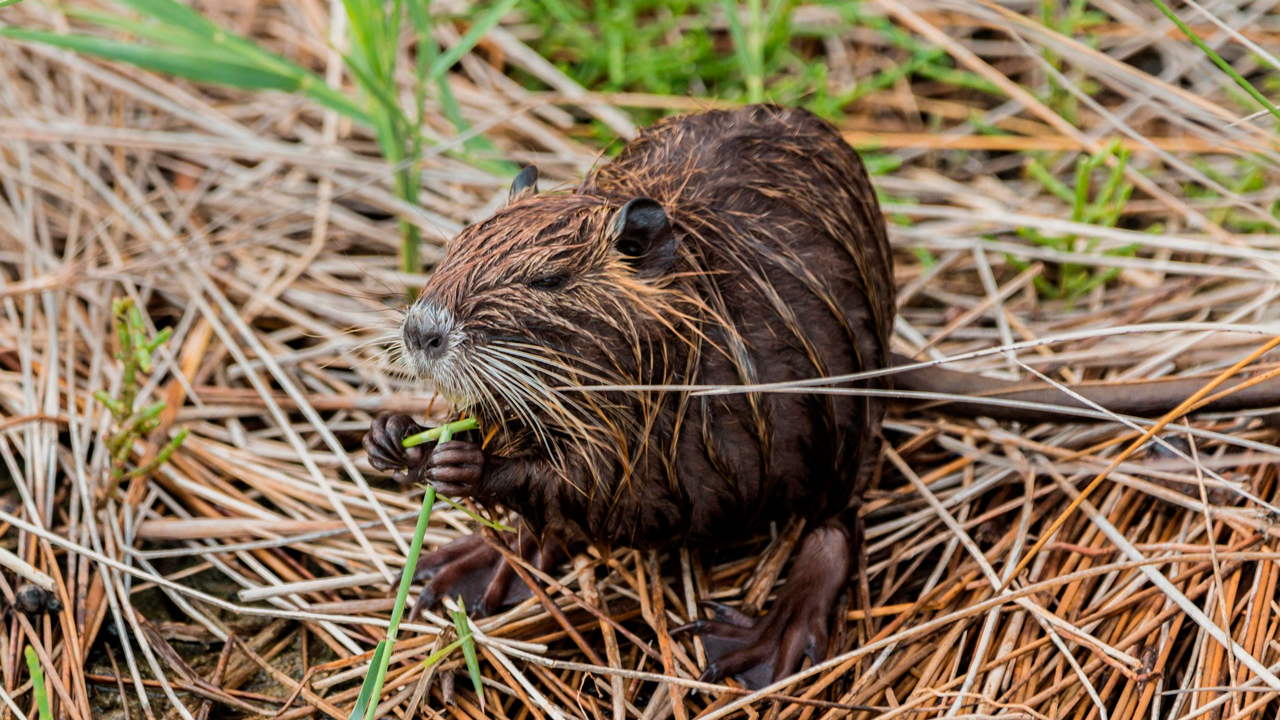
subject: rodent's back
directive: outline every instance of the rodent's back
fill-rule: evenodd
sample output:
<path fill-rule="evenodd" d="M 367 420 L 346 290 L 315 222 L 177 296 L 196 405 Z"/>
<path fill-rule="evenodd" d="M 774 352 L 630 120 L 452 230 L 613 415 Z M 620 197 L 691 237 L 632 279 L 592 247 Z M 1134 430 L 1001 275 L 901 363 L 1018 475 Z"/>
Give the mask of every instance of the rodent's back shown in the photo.
<path fill-rule="evenodd" d="M 620 200 L 645 195 L 661 203 L 683 235 L 681 246 L 687 291 L 706 304 L 713 321 L 704 324 L 709 343 L 701 349 L 696 370 L 681 378 L 685 384 L 724 385 L 784 382 L 885 367 L 894 312 L 892 263 L 882 216 L 863 163 L 833 127 L 806 111 L 754 106 L 666 120 L 648 128 L 615 158 L 586 178 L 578 192 Z M 676 492 L 690 504 L 687 532 L 695 539 L 728 540 L 759 523 L 795 514 L 821 516 L 840 511 L 860 490 L 860 466 L 874 457 L 884 404 L 866 397 L 777 394 L 685 398 L 675 456 Z"/>

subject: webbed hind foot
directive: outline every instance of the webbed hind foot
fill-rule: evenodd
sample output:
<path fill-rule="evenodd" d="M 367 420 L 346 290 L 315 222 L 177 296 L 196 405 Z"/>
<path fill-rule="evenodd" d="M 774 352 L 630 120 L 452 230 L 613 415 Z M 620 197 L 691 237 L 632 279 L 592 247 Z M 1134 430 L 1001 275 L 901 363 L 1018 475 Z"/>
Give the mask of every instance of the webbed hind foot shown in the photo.
<path fill-rule="evenodd" d="M 827 654 L 833 609 L 848 579 L 851 566 L 851 551 L 848 533 L 842 525 L 829 523 L 806 536 L 788 580 L 779 591 L 774 605 L 763 617 L 753 618 L 720 603 L 704 603 L 713 613 L 713 618 L 695 621 L 679 630 L 691 629 L 701 637 L 708 659 L 708 666 L 700 679 L 706 682 L 716 682 L 726 677 L 734 677 L 751 689 L 762 688 L 798 671 L 805 657 L 819 663 Z"/>

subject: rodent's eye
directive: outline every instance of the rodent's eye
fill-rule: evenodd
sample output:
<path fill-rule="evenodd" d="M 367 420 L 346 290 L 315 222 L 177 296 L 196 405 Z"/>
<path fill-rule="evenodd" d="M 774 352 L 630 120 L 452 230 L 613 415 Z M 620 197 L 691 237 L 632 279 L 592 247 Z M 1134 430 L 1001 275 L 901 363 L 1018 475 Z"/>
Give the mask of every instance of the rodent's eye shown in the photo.
<path fill-rule="evenodd" d="M 528 283 L 531 287 L 544 290 L 553 290 L 562 287 L 566 282 L 566 277 L 558 275 L 553 275 L 536 279 Z"/>

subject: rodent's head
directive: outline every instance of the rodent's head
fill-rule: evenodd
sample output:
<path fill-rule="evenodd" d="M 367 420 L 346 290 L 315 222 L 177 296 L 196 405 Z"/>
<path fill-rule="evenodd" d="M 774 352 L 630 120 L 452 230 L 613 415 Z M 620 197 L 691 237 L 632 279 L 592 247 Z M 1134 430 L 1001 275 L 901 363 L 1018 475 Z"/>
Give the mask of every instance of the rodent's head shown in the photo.
<path fill-rule="evenodd" d="M 532 193 L 531 173 L 523 173 L 512 190 L 512 201 L 489 218 L 467 228 L 449 244 L 448 251 L 405 318 L 402 330 L 405 356 L 418 375 L 432 382 L 438 392 L 459 407 L 477 413 L 483 422 L 501 422 L 514 416 L 536 430 L 545 429 L 549 417 L 581 416 L 581 397 L 570 398 L 554 388 L 586 384 L 639 382 L 647 372 L 655 323 L 669 325 L 671 280 L 676 274 L 679 237 L 663 207 L 649 198 L 615 199 L 583 194 Z"/>

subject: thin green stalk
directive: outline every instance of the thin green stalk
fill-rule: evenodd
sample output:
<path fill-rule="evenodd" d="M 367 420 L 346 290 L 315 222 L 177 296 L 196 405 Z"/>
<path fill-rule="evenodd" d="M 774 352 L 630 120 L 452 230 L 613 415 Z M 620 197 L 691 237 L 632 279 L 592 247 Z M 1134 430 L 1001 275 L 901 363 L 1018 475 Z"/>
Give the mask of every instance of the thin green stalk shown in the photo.
<path fill-rule="evenodd" d="M 458 649 L 463 643 L 462 639 L 457 639 L 439 650 L 433 653 L 424 660 L 422 664 L 426 668 L 438 662 L 454 650 Z"/>
<path fill-rule="evenodd" d="M 1269 100 L 1211 48 L 1162 0 L 1151 0 L 1179 29 L 1190 40 L 1243 89 L 1268 110 L 1274 116 L 1280 119 L 1280 109 L 1273 105 Z"/>
<path fill-rule="evenodd" d="M 406 604 L 436 496 L 435 488 L 428 486 L 425 491 L 414 535 L 409 550 L 391 615 L 386 636 L 377 646 L 360 693 L 349 720 L 373 720 L 386 676 L 392 651 Z M 437 439 L 443 442 L 448 441 L 454 433 L 478 428 L 478 422 L 472 418 L 443 425 L 405 439 L 404 446 L 410 447 Z"/>
<path fill-rule="evenodd" d="M 439 439 L 442 443 L 454 434 L 471 430 L 478 429 L 479 425 L 475 418 L 470 418 L 453 422 L 406 437 L 403 442 L 403 447 L 409 448 Z"/>
<path fill-rule="evenodd" d="M 755 103 L 764 101 L 764 70 L 763 66 L 764 44 L 764 22 L 762 10 L 762 0 L 748 0 L 749 16 L 749 26 L 747 30 L 747 50 L 751 60 L 751 68 L 747 79 L 748 97 L 750 102 Z"/>
<path fill-rule="evenodd" d="M 423 542 L 434 504 L 436 494 L 434 488 L 428 486 L 425 492 L 413 539 L 409 551 L 389 623 L 386 638 L 380 643 L 381 653 L 375 654 L 374 663 L 370 669 L 370 674 L 366 681 L 367 688 L 362 689 L 361 696 L 365 696 L 365 689 L 369 690 L 367 707 L 363 708 L 363 720 L 374 720 L 379 699 L 389 665 L 391 650 L 394 645 Z M 351 720 L 358 720 L 362 716 L 353 712 Z M 369 686 L 369 678 L 373 678 L 373 682 Z M 362 709 L 357 702 L 357 711 Z"/>

